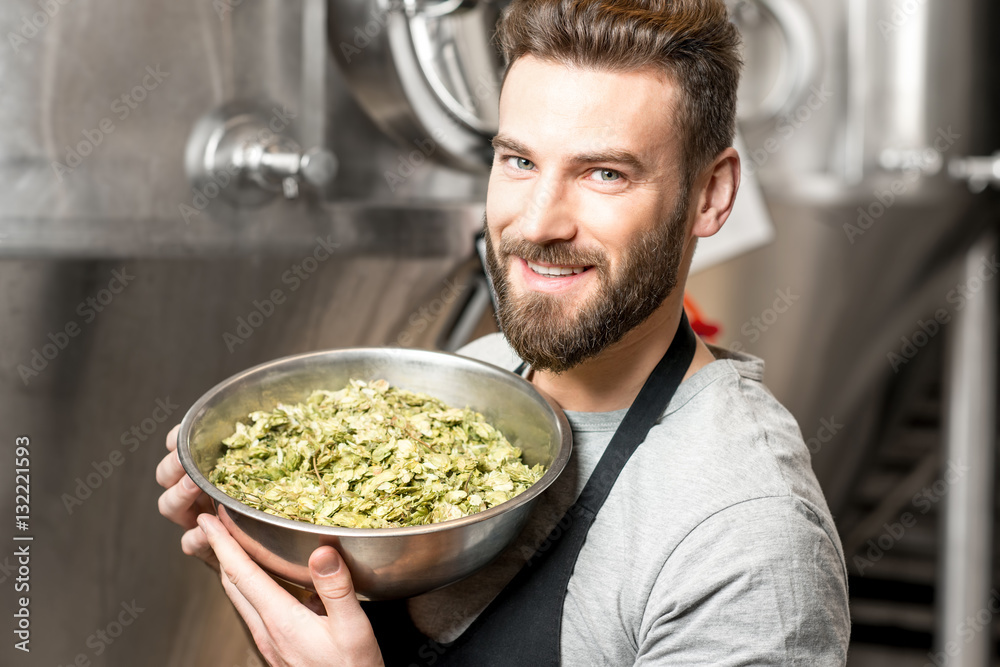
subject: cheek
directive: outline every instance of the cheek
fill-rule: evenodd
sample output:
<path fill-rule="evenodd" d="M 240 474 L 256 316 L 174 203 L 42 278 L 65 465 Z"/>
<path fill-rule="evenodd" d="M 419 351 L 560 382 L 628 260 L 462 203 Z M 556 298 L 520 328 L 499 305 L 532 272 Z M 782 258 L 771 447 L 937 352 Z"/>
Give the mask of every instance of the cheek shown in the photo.
<path fill-rule="evenodd" d="M 497 175 L 500 167 L 495 165 L 489 182 L 486 205 L 486 213 L 488 225 L 495 238 L 501 230 L 513 222 L 516 218 L 521 209 L 522 188 L 517 187 L 502 177 Z"/>
<path fill-rule="evenodd" d="M 651 219 L 650 213 L 645 207 L 630 198 L 593 194 L 580 198 L 580 209 L 581 227 L 586 229 L 585 234 L 609 249 L 623 244 L 642 227 L 648 224 Z"/>
<path fill-rule="evenodd" d="M 628 250 L 640 237 L 661 224 L 666 224 L 670 213 L 663 213 L 655 201 L 640 200 L 636 198 L 614 197 L 591 197 L 584 205 L 586 223 L 581 230 L 581 237 L 585 235 L 597 245 L 603 248 L 613 271 L 617 271 Z"/>

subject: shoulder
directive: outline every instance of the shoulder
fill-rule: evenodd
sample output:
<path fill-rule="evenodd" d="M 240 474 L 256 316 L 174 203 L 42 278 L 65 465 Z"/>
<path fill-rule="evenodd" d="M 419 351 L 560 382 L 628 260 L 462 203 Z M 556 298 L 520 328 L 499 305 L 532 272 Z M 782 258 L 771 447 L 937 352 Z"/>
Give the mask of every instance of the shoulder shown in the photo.
<path fill-rule="evenodd" d="M 493 333 L 474 340 L 457 350 L 457 354 L 495 365 L 508 370 L 513 371 L 522 361 L 508 343 L 505 337 L 500 333 Z"/>
<path fill-rule="evenodd" d="M 676 577 L 687 581 L 692 571 L 711 568 L 717 572 L 713 575 L 706 573 L 704 580 L 730 581 L 731 577 L 718 572 L 751 574 L 756 578 L 769 568 L 772 575 L 779 572 L 786 578 L 804 582 L 807 586 L 819 576 L 831 576 L 843 586 L 846 594 L 846 572 L 841 555 L 839 540 L 821 509 L 794 495 L 757 496 L 723 507 L 693 526 L 668 555 L 660 573 L 670 579 Z M 799 568 L 806 579 L 794 576 Z M 820 559 L 825 567 L 816 567 Z"/>
<path fill-rule="evenodd" d="M 721 358 L 703 368 L 681 386 L 662 417 L 628 465 L 624 487 L 617 491 L 631 502 L 669 509 L 669 518 L 652 522 L 653 542 L 660 543 L 659 564 L 669 561 L 672 553 L 694 535 L 712 533 L 719 550 L 726 544 L 738 553 L 748 532 L 760 536 L 761 545 L 777 545 L 779 540 L 814 539 L 822 536 L 842 579 L 847 579 L 839 536 L 811 464 L 810 455 L 794 418 L 762 384 L 763 362 L 741 354 L 741 358 Z"/>
<path fill-rule="evenodd" d="M 705 519 L 684 538 L 664 564 L 647 600 L 639 634 L 639 664 L 655 664 L 675 651 L 692 651 L 692 663 L 717 664 L 738 654 L 757 664 L 789 664 L 844 665 L 850 630 L 847 583 L 839 548 L 815 510 L 791 495 L 752 499 L 729 507 Z"/>
<path fill-rule="evenodd" d="M 709 511 L 754 498 L 785 495 L 800 499 L 826 518 L 829 513 L 811 466 L 811 458 L 795 418 L 763 385 L 763 361 L 749 355 L 727 352 L 715 347 L 716 360 L 703 368 L 681 385 L 660 421 L 649 433 L 648 441 L 670 444 L 665 447 L 646 447 L 646 454 L 660 453 L 669 457 L 671 466 L 679 466 L 685 471 L 684 479 L 695 482 L 718 500 L 704 508 Z"/>

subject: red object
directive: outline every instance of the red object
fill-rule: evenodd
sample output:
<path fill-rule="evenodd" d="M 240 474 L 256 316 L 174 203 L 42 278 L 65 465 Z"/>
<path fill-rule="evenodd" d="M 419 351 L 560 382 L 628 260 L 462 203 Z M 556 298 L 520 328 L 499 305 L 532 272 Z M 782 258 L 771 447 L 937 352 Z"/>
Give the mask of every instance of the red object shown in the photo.
<path fill-rule="evenodd" d="M 720 331 L 720 327 L 716 324 L 711 323 L 704 320 L 700 309 L 692 298 L 685 292 L 683 304 L 688 316 L 693 331 L 710 342 L 714 342 L 714 338 Z"/>

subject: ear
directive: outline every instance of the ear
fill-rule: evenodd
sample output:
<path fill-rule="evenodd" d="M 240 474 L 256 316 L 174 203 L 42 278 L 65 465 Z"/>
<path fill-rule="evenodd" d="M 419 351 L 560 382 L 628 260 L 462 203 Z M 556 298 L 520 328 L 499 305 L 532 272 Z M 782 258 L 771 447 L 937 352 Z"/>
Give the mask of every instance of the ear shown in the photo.
<path fill-rule="evenodd" d="M 706 168 L 695 182 L 696 206 L 692 234 L 697 237 L 710 237 L 719 231 L 731 213 L 740 181 L 740 158 L 735 148 L 729 147 L 720 153 L 710 166 Z"/>

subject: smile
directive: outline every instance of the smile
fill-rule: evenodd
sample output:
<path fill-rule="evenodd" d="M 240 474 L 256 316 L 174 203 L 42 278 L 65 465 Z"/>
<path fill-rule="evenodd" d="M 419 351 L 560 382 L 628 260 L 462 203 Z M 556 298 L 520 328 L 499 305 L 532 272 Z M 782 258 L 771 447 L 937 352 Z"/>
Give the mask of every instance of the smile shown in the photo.
<path fill-rule="evenodd" d="M 581 274 L 590 267 L 582 266 L 544 266 L 525 260 L 528 267 L 535 273 L 543 276 L 556 277 Z"/>

